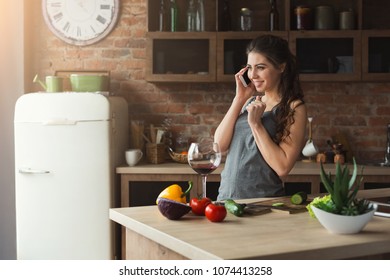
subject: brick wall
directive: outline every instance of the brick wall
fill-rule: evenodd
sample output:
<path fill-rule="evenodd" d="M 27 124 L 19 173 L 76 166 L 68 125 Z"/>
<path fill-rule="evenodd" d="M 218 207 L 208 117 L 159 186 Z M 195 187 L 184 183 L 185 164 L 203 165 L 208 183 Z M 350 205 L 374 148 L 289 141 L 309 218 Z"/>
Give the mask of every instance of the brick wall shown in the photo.
<path fill-rule="evenodd" d="M 129 103 L 129 120 L 144 119 L 146 124 L 152 123 L 158 125 L 166 118 L 172 119 L 174 125 L 172 129 L 175 135 L 180 131 L 186 131 L 195 141 L 197 137 L 212 135 L 216 127 L 226 111 L 234 94 L 234 83 L 212 83 L 208 84 L 190 83 L 174 83 L 152 84 L 144 81 L 147 10 L 146 0 L 122 0 L 122 11 L 116 28 L 105 40 L 91 46 L 79 47 L 67 45 L 55 37 L 46 26 L 41 15 L 41 0 L 33 0 L 33 9 L 30 14 L 31 26 L 34 35 L 29 43 L 32 63 L 29 72 L 32 78 L 37 72 L 42 76 L 53 74 L 57 70 L 111 70 L 111 88 L 113 92 L 126 98 Z M 386 126 L 390 121 L 390 83 L 303 83 L 309 113 L 313 118 L 313 140 L 322 150 L 326 148 L 326 140 L 334 136 L 344 135 L 350 144 L 350 148 L 359 162 L 375 161 L 379 162 L 383 160 L 386 141 Z M 30 84 L 26 87 L 37 91 L 37 86 Z"/>

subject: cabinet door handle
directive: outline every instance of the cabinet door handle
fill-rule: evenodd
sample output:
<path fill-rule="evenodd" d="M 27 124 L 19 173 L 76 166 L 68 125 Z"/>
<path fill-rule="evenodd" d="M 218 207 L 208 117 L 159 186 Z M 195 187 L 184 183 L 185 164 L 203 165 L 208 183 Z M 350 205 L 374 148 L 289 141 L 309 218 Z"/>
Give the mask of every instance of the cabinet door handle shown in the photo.
<path fill-rule="evenodd" d="M 26 174 L 46 174 L 51 172 L 47 170 L 34 169 L 28 168 L 20 168 L 19 171 L 19 173 Z"/>

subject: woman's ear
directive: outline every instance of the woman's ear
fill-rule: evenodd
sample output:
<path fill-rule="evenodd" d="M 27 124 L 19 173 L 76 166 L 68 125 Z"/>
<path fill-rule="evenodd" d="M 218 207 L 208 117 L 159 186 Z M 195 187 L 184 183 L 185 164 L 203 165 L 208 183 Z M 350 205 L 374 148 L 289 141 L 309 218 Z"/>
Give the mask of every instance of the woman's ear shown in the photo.
<path fill-rule="evenodd" d="M 282 63 L 280 66 L 280 72 L 283 73 L 285 69 L 286 65 L 286 63 Z"/>

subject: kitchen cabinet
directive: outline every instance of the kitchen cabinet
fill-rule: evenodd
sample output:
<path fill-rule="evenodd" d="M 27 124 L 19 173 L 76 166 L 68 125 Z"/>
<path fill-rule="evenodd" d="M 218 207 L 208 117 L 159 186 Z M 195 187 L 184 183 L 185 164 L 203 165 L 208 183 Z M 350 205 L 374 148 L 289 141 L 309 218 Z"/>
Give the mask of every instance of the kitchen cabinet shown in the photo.
<path fill-rule="evenodd" d="M 363 54 L 362 67 L 362 79 L 365 81 L 381 81 L 390 80 L 390 55 L 389 51 L 390 47 L 390 30 L 378 30 L 372 31 L 362 30 L 362 50 Z"/>
<path fill-rule="evenodd" d="M 297 57 L 300 69 L 300 80 L 303 81 L 358 81 L 361 79 L 361 32 L 353 30 L 339 33 L 332 31 L 289 31 L 289 39 L 290 49 Z"/>
<path fill-rule="evenodd" d="M 286 38 L 289 42 L 292 52 L 296 55 L 300 69 L 302 81 L 381 81 L 390 79 L 390 57 L 386 51 L 390 45 L 390 23 L 387 12 L 390 8 L 390 1 L 384 0 L 319 0 L 314 2 L 309 0 L 276 0 L 279 14 L 279 30 L 270 33 Z M 146 80 L 152 82 L 229 82 L 234 81 L 233 74 L 246 63 L 245 48 L 248 42 L 255 37 L 265 33 L 269 33 L 268 13 L 270 9 L 270 0 L 259 0 L 255 1 L 247 0 L 236 1 L 232 0 L 213 0 L 205 1 L 205 32 L 186 32 L 186 13 L 188 0 L 176 0 L 178 8 L 178 32 L 159 32 L 159 19 L 160 1 L 148 0 L 148 19 Z M 315 11 L 317 6 L 332 6 L 334 13 L 334 28 L 322 30 L 314 29 Z M 297 30 L 295 7 L 304 6 L 311 8 L 311 27 L 304 30 Z M 251 31 L 240 31 L 240 11 L 243 6 L 252 10 L 253 23 Z M 349 30 L 339 30 L 339 14 L 344 11 L 353 11 L 354 17 L 354 28 Z M 224 26 L 226 22 L 223 12 L 225 3 L 229 3 L 230 11 L 231 27 L 228 31 Z"/>
<path fill-rule="evenodd" d="M 147 35 L 147 57 L 146 80 L 156 82 L 169 81 L 192 82 L 211 82 L 216 80 L 216 34 L 213 32 L 155 32 L 157 33 L 149 32 Z"/>
<path fill-rule="evenodd" d="M 147 66 L 146 71 L 146 81 L 153 82 L 222 82 L 234 81 L 233 73 L 246 62 L 245 47 L 250 40 L 268 30 L 268 12 L 270 8 L 269 0 L 262 0 L 258 1 L 244 0 L 238 1 L 228 0 L 230 6 L 231 30 L 222 31 L 224 22 L 222 18 L 224 0 L 214 0 L 204 1 L 205 7 L 205 32 L 186 32 L 186 11 L 189 0 L 176 0 L 178 8 L 178 32 L 159 32 L 159 20 L 160 1 L 148 0 Z M 240 9 L 246 7 L 253 11 L 253 23 L 252 30 L 247 32 L 239 31 Z M 285 6 L 283 1 L 278 0 L 278 7 L 279 13 L 284 13 Z M 285 27 L 285 17 L 280 16 L 279 25 L 283 31 Z M 275 32 L 275 33 L 288 39 L 287 32 Z"/>
<path fill-rule="evenodd" d="M 217 39 L 217 81 L 222 82 L 230 82 L 234 80 L 233 75 L 239 71 L 247 63 L 246 52 L 246 47 L 249 42 L 258 35 L 268 33 L 264 31 L 253 31 L 251 32 L 217 32 Z M 288 40 L 288 33 L 284 31 L 276 31 L 272 33 Z"/>

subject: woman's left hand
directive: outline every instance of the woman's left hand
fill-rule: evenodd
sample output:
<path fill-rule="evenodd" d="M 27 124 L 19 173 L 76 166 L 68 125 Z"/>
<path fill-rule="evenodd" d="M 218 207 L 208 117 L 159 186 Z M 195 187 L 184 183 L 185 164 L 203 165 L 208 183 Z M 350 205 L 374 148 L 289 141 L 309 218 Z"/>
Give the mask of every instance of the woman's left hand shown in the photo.
<path fill-rule="evenodd" d="M 259 96 L 257 96 L 255 101 L 250 104 L 247 108 L 248 114 L 248 122 L 250 126 L 255 125 L 257 125 L 261 123 L 261 118 L 266 108 L 266 104 L 261 101 L 261 97 Z"/>

